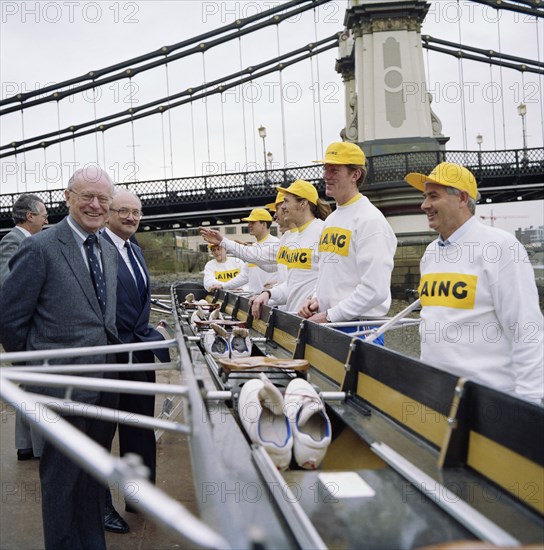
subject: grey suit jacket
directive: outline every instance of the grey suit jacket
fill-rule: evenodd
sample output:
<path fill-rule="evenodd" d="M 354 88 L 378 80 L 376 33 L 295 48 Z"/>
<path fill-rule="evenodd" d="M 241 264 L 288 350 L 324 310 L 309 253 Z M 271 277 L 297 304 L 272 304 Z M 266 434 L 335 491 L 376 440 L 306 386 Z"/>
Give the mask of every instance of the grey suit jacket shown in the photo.
<path fill-rule="evenodd" d="M 9 233 L 4 236 L 0 242 L 0 287 L 3 285 L 5 280 L 9 273 L 9 261 L 17 251 L 20 245 L 27 236 L 15 226 Z"/>
<path fill-rule="evenodd" d="M 117 273 L 117 251 L 110 243 L 101 242 L 102 261 L 107 290 L 106 311 L 102 314 L 89 271 L 66 218 L 54 227 L 24 240 L 11 263 L 11 273 L 0 291 L 0 339 L 6 351 L 38 350 L 103 345 L 117 341 L 115 320 Z M 56 360 L 55 363 L 102 363 L 106 358 L 103 354 L 90 357 Z M 98 392 L 85 392 L 75 390 L 73 399 L 95 402 Z M 32 388 L 32 391 L 61 397 L 65 391 L 52 388 Z"/>

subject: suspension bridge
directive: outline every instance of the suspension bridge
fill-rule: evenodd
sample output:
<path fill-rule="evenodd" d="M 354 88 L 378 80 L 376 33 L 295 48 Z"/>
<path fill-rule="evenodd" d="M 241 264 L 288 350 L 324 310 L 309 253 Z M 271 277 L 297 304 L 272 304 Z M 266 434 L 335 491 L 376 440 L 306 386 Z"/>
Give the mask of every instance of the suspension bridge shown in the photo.
<path fill-rule="evenodd" d="M 267 203 L 275 196 L 275 187 L 302 177 L 313 182 L 323 191 L 320 165 L 310 165 L 311 158 L 322 158 L 323 143 L 342 138 L 359 142 L 367 153 L 369 173 L 364 191 L 389 217 L 418 211 L 419 197 L 402 182 L 407 171 L 427 172 L 442 159 L 463 164 L 476 173 L 484 202 L 544 199 L 544 130 L 542 104 L 542 23 L 544 11 L 538 0 L 429 2 L 422 0 L 361 1 L 299 0 L 236 14 L 245 16 L 168 46 L 71 78 L 4 97 L 0 102 L 3 127 L 0 155 L 3 164 L 0 203 L 0 232 L 11 227 L 10 208 L 18 193 L 32 191 L 43 197 L 53 223 L 66 214 L 62 190 L 72 169 L 95 161 L 110 170 L 116 182 L 136 192 L 142 199 L 145 216 L 142 228 L 155 229 L 231 222 L 249 207 Z M 476 20 L 478 7 L 495 33 L 499 48 L 462 44 L 465 23 L 457 23 L 457 43 L 424 32 L 426 20 L 452 18 L 450 9 L 469 10 Z M 401 56 L 398 44 L 383 42 L 383 83 L 374 58 L 368 58 L 369 37 L 389 34 L 403 46 L 404 35 L 421 51 L 421 67 L 415 69 Z M 462 149 L 448 150 L 450 128 L 444 127 L 434 110 L 440 115 L 440 98 L 447 96 L 446 85 L 462 92 L 458 101 Z M 535 60 L 502 49 L 509 35 L 504 29 L 505 13 L 524 24 L 524 39 L 537 42 Z M 509 82 L 514 95 L 491 101 L 476 100 L 474 82 L 463 77 L 476 65 L 489 72 L 488 89 L 504 89 Z M 474 110 L 491 112 L 478 118 L 492 119 L 492 150 L 482 150 L 482 135 L 478 134 L 478 150 L 467 144 Z M 262 116 L 263 90 L 280 90 L 272 118 L 256 139 L 256 116 Z M 505 111 L 524 108 L 522 142 L 506 147 L 511 134 L 519 135 L 519 128 L 511 131 Z M 459 79 L 433 83 L 431 67 L 452 62 Z M 190 74 L 180 87 L 178 65 L 200 58 L 202 75 Z M 323 60 L 335 66 L 336 81 L 324 81 Z M 131 155 L 112 163 L 118 140 Z M 330 88 L 344 96 L 342 102 L 327 103 Z M 104 96 L 106 90 L 117 90 L 117 101 L 107 105 Z M 119 110 L 120 89 L 125 90 L 128 108 Z M 367 98 L 385 88 L 383 104 Z M 184 138 L 176 140 L 180 115 L 184 124 Z M 531 123 L 533 147 L 528 147 L 526 124 Z M 274 162 L 270 147 L 272 127 L 276 136 Z M 302 142 L 315 151 L 301 159 Z M 211 17 L 214 8 L 205 2 L 201 13 Z M 161 79 L 165 84 L 165 95 L 151 84 Z M 87 101 L 87 110 L 74 111 L 80 100 Z M 237 70 L 229 71 L 231 57 L 236 57 Z M 307 79 L 311 91 L 306 95 L 301 92 Z M 307 115 L 302 126 L 297 110 Z M 143 138 L 153 127 L 155 138 Z M 135 90 L 141 91 L 142 100 L 135 101 Z M 234 99 L 236 112 L 230 110 L 229 99 Z M 297 95 L 297 102 L 291 102 L 289 93 Z M 540 130 L 533 131 L 540 115 Z M 534 116 L 527 118 L 527 104 Z M 372 70 L 377 78 L 366 78 Z M 314 24 L 304 25 L 305 17 Z"/>

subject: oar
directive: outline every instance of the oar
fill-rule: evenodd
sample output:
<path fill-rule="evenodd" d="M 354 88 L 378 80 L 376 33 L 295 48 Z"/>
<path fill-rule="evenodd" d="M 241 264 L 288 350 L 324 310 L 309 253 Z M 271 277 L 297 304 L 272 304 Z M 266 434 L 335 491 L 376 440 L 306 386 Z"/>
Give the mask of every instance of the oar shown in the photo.
<path fill-rule="evenodd" d="M 420 300 L 419 298 L 416 300 L 403 310 L 393 317 L 387 322 L 374 332 L 365 338 L 365 342 L 372 342 L 387 331 L 387 330 L 394 325 L 401 319 L 413 311 L 420 306 Z"/>

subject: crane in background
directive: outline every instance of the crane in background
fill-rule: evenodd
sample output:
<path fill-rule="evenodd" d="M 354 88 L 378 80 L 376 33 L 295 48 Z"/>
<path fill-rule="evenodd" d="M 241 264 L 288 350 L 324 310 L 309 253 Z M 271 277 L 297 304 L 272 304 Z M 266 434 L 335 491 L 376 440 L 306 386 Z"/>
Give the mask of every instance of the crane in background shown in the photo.
<path fill-rule="evenodd" d="M 503 218 L 528 218 L 528 216 L 496 216 L 493 214 L 493 210 L 490 210 L 490 216 L 482 216 L 484 215 L 479 216 L 480 218 L 484 220 L 489 219 L 491 223 L 489 224 L 493 227 L 494 227 L 494 223 L 496 219 Z"/>

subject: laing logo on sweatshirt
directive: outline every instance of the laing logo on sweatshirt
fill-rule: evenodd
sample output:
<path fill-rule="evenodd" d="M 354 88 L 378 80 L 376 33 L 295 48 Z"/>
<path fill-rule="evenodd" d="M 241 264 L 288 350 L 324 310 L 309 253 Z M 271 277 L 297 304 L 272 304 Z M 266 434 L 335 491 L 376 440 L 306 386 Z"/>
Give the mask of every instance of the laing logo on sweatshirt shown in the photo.
<path fill-rule="evenodd" d="M 352 232 L 352 231 L 344 228 L 334 227 L 329 227 L 324 229 L 321 235 L 319 246 L 319 252 L 324 252 L 331 253 L 343 256 L 348 256 Z"/>
<path fill-rule="evenodd" d="M 216 271 L 214 272 L 215 278 L 216 280 L 221 281 L 225 281 L 230 280 L 234 278 L 240 273 L 240 269 L 236 267 L 236 269 L 224 271 Z"/>
<path fill-rule="evenodd" d="M 289 269 L 298 269 L 311 270 L 312 266 L 312 254 L 313 252 L 311 248 L 290 248 L 287 246 L 282 246 L 277 255 L 277 262 L 284 265 Z"/>
<path fill-rule="evenodd" d="M 422 306 L 441 306 L 462 309 L 473 309 L 474 307 L 478 276 L 459 273 L 430 273 L 422 276 L 419 288 L 419 294 Z"/>

